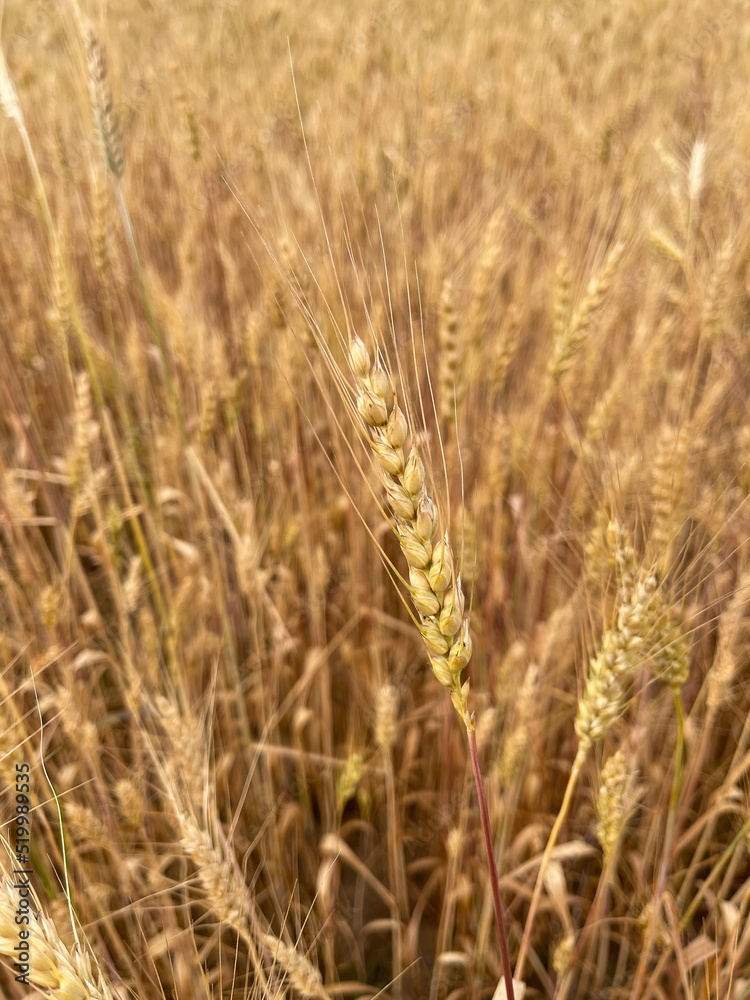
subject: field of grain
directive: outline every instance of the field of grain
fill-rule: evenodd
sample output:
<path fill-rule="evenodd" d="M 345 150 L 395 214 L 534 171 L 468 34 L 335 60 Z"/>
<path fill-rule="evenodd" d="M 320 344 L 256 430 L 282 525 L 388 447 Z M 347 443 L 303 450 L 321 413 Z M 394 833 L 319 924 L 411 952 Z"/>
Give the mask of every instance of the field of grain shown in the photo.
<path fill-rule="evenodd" d="M 0 88 L 0 993 L 9 1000 L 294 1000 L 298 998 L 739 1000 L 750 997 L 750 348 L 750 22 L 746 0 L 561 0 L 435 1 L 209 0 L 6 0 L 2 14 Z M 504 929 L 499 933 L 485 833 L 496 861 Z"/>

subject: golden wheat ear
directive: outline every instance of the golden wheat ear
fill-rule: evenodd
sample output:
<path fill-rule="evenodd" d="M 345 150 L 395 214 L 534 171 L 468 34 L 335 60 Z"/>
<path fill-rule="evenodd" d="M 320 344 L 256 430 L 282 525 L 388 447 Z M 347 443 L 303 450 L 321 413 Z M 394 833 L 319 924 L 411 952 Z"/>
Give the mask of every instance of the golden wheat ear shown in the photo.
<path fill-rule="evenodd" d="M 395 532 L 409 568 L 410 594 L 418 615 L 418 626 L 426 647 L 433 672 L 440 683 L 449 689 L 454 707 L 467 726 L 473 728 L 468 702 L 469 681 L 462 682 L 461 675 L 471 656 L 472 644 L 468 621 L 464 616 L 465 602 L 460 575 L 456 574 L 452 547 L 429 489 L 423 462 L 413 446 L 406 456 L 405 445 L 410 433 L 407 417 L 398 404 L 392 379 L 377 355 L 372 359 L 364 342 L 356 336 L 351 344 L 349 359 L 356 381 L 357 409 L 363 422 L 367 441 L 374 455 L 394 518 Z"/>
<path fill-rule="evenodd" d="M 35 893 L 30 886 L 21 886 L 27 894 L 21 897 L 19 886 L 19 875 L 3 869 L 0 873 L 0 954 L 8 958 L 17 981 L 35 986 L 50 1000 L 113 1000 L 112 991 L 95 959 L 81 942 L 70 947 L 65 942 L 55 923 L 45 914 Z"/>
<path fill-rule="evenodd" d="M 449 535 L 431 492 L 424 464 L 413 442 L 415 437 L 406 414 L 399 405 L 394 382 L 376 350 L 373 357 L 361 338 L 353 336 L 349 348 L 349 365 L 355 380 L 356 411 L 361 421 L 363 433 L 375 460 L 393 517 L 393 528 L 408 566 L 409 591 L 416 614 L 415 621 L 424 642 L 432 671 L 439 682 L 449 690 L 453 706 L 465 725 L 490 873 L 490 879 L 505 983 L 509 1000 L 515 1000 L 515 986 L 512 976 L 490 819 L 477 747 L 474 716 L 468 707 L 469 681 L 461 679 L 472 653 L 472 641 L 462 584 Z M 411 446 L 407 452 L 407 443 L 411 437 Z"/>

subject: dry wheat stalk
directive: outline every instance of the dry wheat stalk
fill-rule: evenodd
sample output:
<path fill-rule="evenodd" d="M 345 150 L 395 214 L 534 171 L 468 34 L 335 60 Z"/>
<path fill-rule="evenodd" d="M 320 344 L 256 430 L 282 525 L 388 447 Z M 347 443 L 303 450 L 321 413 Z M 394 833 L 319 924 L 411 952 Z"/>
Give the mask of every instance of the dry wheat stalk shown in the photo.
<path fill-rule="evenodd" d="M 399 407 L 393 382 L 377 354 L 373 361 L 363 341 L 355 336 L 350 345 L 349 360 L 356 382 L 358 412 L 364 424 L 367 440 L 374 455 L 394 518 L 395 532 L 409 567 L 410 593 L 433 672 L 442 685 L 449 689 L 453 706 L 465 724 L 489 865 L 490 877 L 504 976 L 510 1000 L 514 1000 L 514 989 L 488 809 L 477 749 L 474 717 L 468 708 L 469 681 L 462 682 L 461 674 L 471 658 L 472 644 L 468 620 L 464 616 L 464 598 L 460 574 L 456 573 L 453 553 L 448 533 L 443 530 L 440 515 L 428 488 L 424 466 L 413 445 L 407 459 L 404 448 L 409 431 L 408 419 Z"/>

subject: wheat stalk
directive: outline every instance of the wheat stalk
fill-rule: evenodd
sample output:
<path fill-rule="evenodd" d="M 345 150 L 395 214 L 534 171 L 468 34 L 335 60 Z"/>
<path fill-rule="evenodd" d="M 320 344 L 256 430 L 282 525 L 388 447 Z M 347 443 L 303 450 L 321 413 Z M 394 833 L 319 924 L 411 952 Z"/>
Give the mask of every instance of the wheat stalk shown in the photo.
<path fill-rule="evenodd" d="M 452 547 L 427 483 L 425 468 L 415 448 L 406 456 L 404 448 L 409 432 L 408 420 L 398 404 L 393 382 L 377 354 L 373 360 L 363 340 L 353 337 L 348 357 L 356 382 L 357 409 L 363 422 L 367 440 L 375 458 L 394 518 L 395 532 L 409 568 L 410 594 L 417 613 L 417 625 L 424 641 L 432 671 L 440 683 L 449 689 L 453 706 L 465 724 L 488 858 L 504 975 L 510 1000 L 515 998 L 488 810 L 477 750 L 474 716 L 468 707 L 469 681 L 462 681 L 462 673 L 471 658 L 472 642 L 468 620 L 464 615 L 465 603 L 460 574 L 456 573 Z"/>

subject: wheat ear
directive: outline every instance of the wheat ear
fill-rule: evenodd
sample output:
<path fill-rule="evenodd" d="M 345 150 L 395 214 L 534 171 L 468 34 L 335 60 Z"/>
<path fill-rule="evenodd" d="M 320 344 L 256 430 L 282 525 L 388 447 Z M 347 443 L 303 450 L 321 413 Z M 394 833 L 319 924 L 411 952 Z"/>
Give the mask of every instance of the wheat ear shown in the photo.
<path fill-rule="evenodd" d="M 440 298 L 439 321 L 438 325 L 439 365 L 438 373 L 440 412 L 442 420 L 447 427 L 451 425 L 466 388 L 466 384 L 464 368 L 465 348 L 463 333 L 459 328 L 459 321 L 455 306 L 453 285 L 448 277 L 444 282 Z"/>
<path fill-rule="evenodd" d="M 619 604 L 614 625 L 605 632 L 599 652 L 591 659 L 583 694 L 579 702 L 575 724 L 578 746 L 561 805 L 549 836 L 542 858 L 528 913 L 516 968 L 516 975 L 521 978 L 547 869 L 572 802 L 573 795 L 589 751 L 594 743 L 603 739 L 624 709 L 628 683 L 643 658 L 647 638 L 652 638 L 653 627 L 658 610 L 657 583 L 654 575 L 638 567 L 627 533 L 617 521 L 611 521 L 607 530 L 607 540 L 617 566 L 619 579 Z"/>
<path fill-rule="evenodd" d="M 407 459 L 404 448 L 409 432 L 408 419 L 398 404 L 392 379 L 377 355 L 373 361 L 364 342 L 355 336 L 349 350 L 349 360 L 356 382 L 358 412 L 364 424 L 368 442 L 376 460 L 394 519 L 396 535 L 409 567 L 410 593 L 433 673 L 450 692 L 453 705 L 466 727 L 470 754 L 487 854 L 507 996 L 514 1000 L 514 990 L 488 810 L 477 750 L 474 715 L 468 709 L 469 680 L 462 682 L 461 674 L 471 658 L 472 644 L 468 621 L 464 616 L 465 603 L 460 574 L 456 574 L 453 553 L 447 531 L 443 531 L 439 513 L 428 487 L 423 463 L 413 446 Z"/>
<path fill-rule="evenodd" d="M 460 575 L 456 575 L 452 549 L 447 532 L 442 532 L 439 514 L 426 482 L 424 465 L 415 449 L 406 457 L 404 447 L 409 431 L 407 418 L 399 406 L 390 376 L 378 358 L 373 362 L 364 343 L 356 337 L 350 351 L 350 362 L 356 379 L 358 411 L 367 429 L 367 438 L 377 463 L 395 521 L 395 531 L 409 567 L 410 594 L 418 616 L 418 626 L 423 638 L 433 672 L 439 681 L 450 690 L 453 705 L 467 727 L 473 730 L 474 722 L 468 708 L 469 681 L 462 683 L 461 675 L 471 656 L 472 644 L 468 623 L 464 615 L 465 602 Z"/>
<path fill-rule="evenodd" d="M 30 935 L 28 942 L 29 962 L 28 981 L 41 990 L 52 1000 L 112 1000 L 112 994 L 98 967 L 89 954 L 76 946 L 70 949 L 61 938 L 53 921 L 39 910 L 38 899 L 33 895 L 34 914 L 30 909 L 28 915 L 29 925 L 19 925 L 17 921 L 19 891 L 13 879 L 4 870 L 0 875 L 0 954 L 17 961 L 19 957 L 19 929 L 27 929 Z"/>
<path fill-rule="evenodd" d="M 548 375 L 552 383 L 556 385 L 571 365 L 574 357 L 583 343 L 596 315 L 603 306 L 625 252 L 625 243 L 621 241 L 615 244 L 609 253 L 599 273 L 590 281 L 580 305 L 573 313 L 567 325 L 562 328 L 562 318 L 567 308 L 568 280 L 565 268 L 565 258 L 561 258 L 561 267 L 558 273 L 558 300 L 555 307 L 555 326 L 562 329 L 557 334 L 548 368 Z"/>
<path fill-rule="evenodd" d="M 287 944 L 268 932 L 263 938 L 263 944 L 271 955 L 275 965 L 286 973 L 290 984 L 296 992 L 311 1000 L 330 1000 L 329 995 L 325 990 L 320 972 L 308 959 L 295 948 Z"/>
<path fill-rule="evenodd" d="M 108 85 L 108 79 L 106 55 L 93 29 L 88 28 L 85 38 L 90 97 L 96 128 L 105 162 L 109 170 L 117 180 L 121 180 L 124 172 L 125 162 L 122 138 L 111 92 Z"/>

